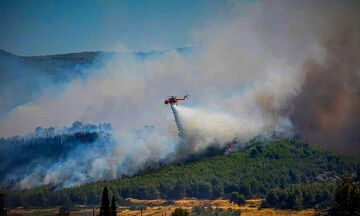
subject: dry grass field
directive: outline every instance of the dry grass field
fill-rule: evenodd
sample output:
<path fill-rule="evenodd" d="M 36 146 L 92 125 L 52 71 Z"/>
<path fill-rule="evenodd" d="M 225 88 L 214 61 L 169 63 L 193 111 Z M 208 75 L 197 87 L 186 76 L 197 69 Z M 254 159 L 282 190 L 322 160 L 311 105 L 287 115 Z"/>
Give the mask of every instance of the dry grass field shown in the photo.
<path fill-rule="evenodd" d="M 240 209 L 243 216 L 264 216 L 275 215 L 273 216 L 293 215 L 310 216 L 315 215 L 316 211 L 311 209 L 307 210 L 296 211 L 288 210 L 280 210 L 268 208 L 266 209 L 259 209 L 262 200 L 258 199 L 251 200 L 247 200 L 246 205 L 240 207 L 230 204 L 228 200 L 204 200 L 192 199 L 176 200 L 173 204 L 169 205 L 163 205 L 166 200 L 142 200 L 130 199 L 132 203 L 140 205 L 143 204 L 149 207 L 142 211 L 142 216 L 169 216 L 170 214 L 175 208 L 180 207 L 188 209 L 190 212 L 192 207 L 197 206 L 212 206 L 212 208 L 219 208 L 226 209 L 230 208 L 235 209 Z M 30 210 L 18 209 L 10 211 L 8 215 L 33 215 L 46 216 L 55 215 L 59 209 L 53 208 L 54 209 Z M 141 216 L 141 210 L 132 210 L 128 207 L 118 206 L 118 216 Z M 72 211 L 70 215 L 75 216 L 93 216 L 93 209 L 82 208 L 82 210 Z M 99 214 L 98 213 L 98 207 L 95 211 L 95 215 Z"/>
<path fill-rule="evenodd" d="M 144 202 L 154 202 L 158 204 L 158 205 L 147 209 L 143 211 L 143 216 L 161 216 L 165 215 L 168 216 L 175 208 L 180 207 L 188 209 L 190 212 L 192 207 L 197 206 L 212 206 L 212 208 L 221 208 L 226 209 L 230 208 L 235 209 L 240 209 L 243 213 L 240 215 L 248 216 L 252 216 L 283 215 L 299 215 L 306 216 L 315 215 L 315 210 L 308 210 L 294 211 L 286 210 L 264 209 L 258 210 L 262 200 L 247 200 L 247 204 L 243 206 L 239 207 L 232 204 L 227 200 L 207 200 L 187 199 L 175 201 L 174 205 L 165 206 L 161 206 L 161 202 L 165 202 L 162 200 L 149 200 Z M 141 211 L 131 211 L 128 209 L 124 209 L 123 211 L 118 213 L 118 216 L 133 215 L 141 215 Z M 145 201 L 134 200 L 130 200 L 135 203 L 138 202 L 143 202 Z"/>

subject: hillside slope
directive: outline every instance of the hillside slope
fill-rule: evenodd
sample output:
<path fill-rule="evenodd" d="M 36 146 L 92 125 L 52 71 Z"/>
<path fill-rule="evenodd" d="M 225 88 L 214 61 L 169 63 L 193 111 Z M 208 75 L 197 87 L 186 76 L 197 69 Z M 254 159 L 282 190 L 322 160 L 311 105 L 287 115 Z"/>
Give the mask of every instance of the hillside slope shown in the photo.
<path fill-rule="evenodd" d="M 0 73 L 2 78 L 0 81 L 0 114 L 8 112 L 14 108 L 27 103 L 35 99 L 43 93 L 51 85 L 55 85 L 59 86 L 67 83 L 81 76 L 86 75 L 85 70 L 93 66 L 100 55 L 100 52 L 94 52 L 78 53 L 62 55 L 24 57 L 15 55 L 0 49 Z M 22 94 L 18 94 L 17 92 L 22 92 Z"/>
<path fill-rule="evenodd" d="M 180 163 L 159 168 L 150 168 L 143 173 L 133 177 L 127 177 L 114 181 L 83 185 L 78 187 L 64 189 L 60 191 L 51 191 L 49 187 L 42 187 L 21 192 L 8 191 L 9 197 L 9 206 L 25 205 L 30 206 L 42 206 L 61 205 L 65 203 L 88 204 L 99 204 L 103 187 L 107 185 L 111 193 L 119 198 L 156 199 L 156 198 L 177 199 L 184 197 L 194 197 L 202 199 L 212 199 L 229 196 L 230 192 L 237 191 L 243 194 L 248 198 L 263 198 L 272 188 L 287 188 L 297 184 L 307 184 L 322 188 L 319 193 L 328 190 L 327 194 L 332 190 L 334 180 L 346 173 L 354 173 L 360 160 L 355 158 L 328 151 L 318 147 L 293 139 L 278 138 L 269 140 L 252 141 L 250 146 L 238 152 L 233 152 L 228 155 L 206 156 L 192 162 Z M 330 199 L 330 196 L 323 199 Z"/>
<path fill-rule="evenodd" d="M 50 88 L 56 87 L 61 89 L 63 85 L 79 78 L 83 79 L 91 75 L 91 69 L 98 71 L 107 61 L 112 59 L 116 54 L 115 52 L 104 52 L 100 51 L 94 52 L 84 52 L 52 55 L 36 56 L 21 56 L 15 55 L 4 50 L 0 49 L 0 115 L 4 114 L 19 106 L 23 105 L 35 100 Z M 160 57 L 167 52 L 176 51 L 182 55 L 186 55 L 192 52 L 194 48 L 180 48 L 169 50 L 164 50 L 144 52 L 135 52 L 131 54 L 136 59 L 141 61 L 143 60 Z M 17 93 L 22 91 L 22 95 Z"/>

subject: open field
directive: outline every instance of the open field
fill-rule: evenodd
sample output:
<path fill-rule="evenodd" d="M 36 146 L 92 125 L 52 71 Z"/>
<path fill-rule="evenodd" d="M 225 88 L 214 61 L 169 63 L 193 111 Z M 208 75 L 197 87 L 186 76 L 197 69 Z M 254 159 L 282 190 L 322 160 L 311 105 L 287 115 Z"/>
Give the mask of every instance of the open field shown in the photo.
<path fill-rule="evenodd" d="M 143 205 L 147 206 L 145 210 L 142 211 L 142 216 L 169 216 L 170 214 L 175 208 L 180 207 L 188 209 L 190 212 L 192 207 L 197 206 L 210 206 L 215 209 L 216 208 L 221 208 L 226 209 L 230 208 L 235 209 L 240 209 L 243 213 L 240 215 L 249 216 L 262 216 L 275 215 L 279 216 L 284 215 L 295 215 L 310 216 L 315 215 L 316 211 L 312 209 L 306 210 L 297 211 L 287 210 L 280 210 L 268 208 L 266 209 L 259 209 L 262 200 L 258 199 L 248 200 L 247 201 L 246 205 L 240 207 L 230 204 L 228 200 L 209 200 L 187 199 L 180 200 L 174 201 L 174 203 L 170 205 L 164 205 L 167 200 L 142 200 L 130 199 L 133 204 L 138 205 Z M 59 209 L 53 207 L 52 209 L 30 210 L 18 209 L 9 211 L 9 215 L 37 215 L 46 216 L 55 215 Z M 118 206 L 118 216 L 126 216 L 124 215 L 134 216 L 141 215 L 141 211 L 126 206 Z M 80 210 L 72 211 L 70 215 L 77 216 L 89 216 L 93 215 L 93 210 L 85 207 L 79 206 Z M 95 208 L 95 216 L 99 213 L 99 208 Z"/>

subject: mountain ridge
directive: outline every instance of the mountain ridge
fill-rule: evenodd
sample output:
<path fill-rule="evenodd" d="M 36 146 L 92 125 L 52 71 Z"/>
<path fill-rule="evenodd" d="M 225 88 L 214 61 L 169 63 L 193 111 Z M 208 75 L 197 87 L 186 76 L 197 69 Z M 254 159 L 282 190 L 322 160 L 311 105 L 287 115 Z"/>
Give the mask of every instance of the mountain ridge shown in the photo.
<path fill-rule="evenodd" d="M 50 55 L 32 56 L 21 56 L 13 54 L 0 48 L 0 74 L 2 78 L 0 81 L 0 115 L 5 115 L 13 109 L 17 107 L 28 103 L 36 99 L 44 93 L 49 86 L 57 86 L 60 90 L 63 84 L 67 84 L 78 78 L 82 79 L 88 77 L 94 71 L 100 69 L 107 61 L 112 59 L 117 53 L 113 52 L 93 51 Z M 150 59 L 162 57 L 165 53 L 175 50 L 182 55 L 187 55 L 193 52 L 196 48 L 190 47 L 179 48 L 155 51 L 127 53 L 133 56 L 136 60 L 143 61 Z M 20 91 L 24 93 L 20 95 L 16 93 Z"/>
<path fill-rule="evenodd" d="M 112 54 L 115 53 L 121 53 L 123 52 L 110 51 L 84 51 L 78 52 L 62 53 L 56 54 L 36 55 L 27 56 L 19 55 L 15 54 L 0 48 L 0 55 L 5 55 L 14 56 L 22 58 L 44 58 L 59 57 L 84 56 L 90 55 L 90 56 L 99 54 L 104 53 Z M 177 47 L 179 48 L 168 49 L 152 50 L 146 51 L 142 51 L 124 52 L 125 53 L 139 55 L 144 55 L 154 53 L 163 53 L 175 50 L 181 53 L 189 52 L 194 50 L 197 47 Z"/>

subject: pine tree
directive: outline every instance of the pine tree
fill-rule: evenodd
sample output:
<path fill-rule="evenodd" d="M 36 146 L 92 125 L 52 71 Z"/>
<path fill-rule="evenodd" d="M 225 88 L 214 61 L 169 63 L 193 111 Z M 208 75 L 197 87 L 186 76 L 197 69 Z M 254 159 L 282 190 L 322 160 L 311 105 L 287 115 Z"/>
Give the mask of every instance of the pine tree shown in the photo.
<path fill-rule="evenodd" d="M 243 194 L 239 194 L 238 192 L 232 192 L 231 194 L 230 201 L 229 199 L 230 203 L 231 203 L 235 204 L 239 206 L 246 204 L 246 202 L 245 198 Z"/>
<path fill-rule="evenodd" d="M 188 210 L 184 209 L 180 207 L 181 208 L 177 208 L 174 210 L 175 211 L 171 213 L 171 216 L 190 216 L 190 212 L 189 214 Z"/>
<path fill-rule="evenodd" d="M 116 216 L 117 215 L 116 208 L 116 203 L 115 196 L 113 196 L 111 202 L 111 216 Z"/>
<path fill-rule="evenodd" d="M 356 181 L 360 181 L 360 163 L 357 167 L 357 174 L 355 179 Z"/>
<path fill-rule="evenodd" d="M 344 177 L 343 176 L 342 180 L 337 186 L 334 197 L 335 197 L 335 205 L 333 209 L 331 209 L 330 215 L 334 215 L 339 216 L 337 215 L 346 216 L 360 216 L 360 190 L 358 189 L 356 184 L 354 183 L 351 175 L 348 175 Z"/>
<path fill-rule="evenodd" d="M 99 216 L 110 216 L 110 204 L 108 194 L 108 190 L 106 186 L 105 185 L 102 195 L 100 210 Z"/>

